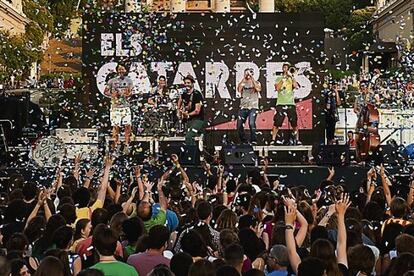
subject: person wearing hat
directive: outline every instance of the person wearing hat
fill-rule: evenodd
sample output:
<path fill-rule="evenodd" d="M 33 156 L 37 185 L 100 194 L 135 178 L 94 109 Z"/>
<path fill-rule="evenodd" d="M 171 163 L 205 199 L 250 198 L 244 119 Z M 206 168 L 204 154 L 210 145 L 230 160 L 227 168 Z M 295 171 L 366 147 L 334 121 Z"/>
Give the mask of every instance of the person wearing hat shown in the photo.
<path fill-rule="evenodd" d="M 294 136 L 293 144 L 300 144 L 299 137 L 299 133 L 297 123 L 297 114 L 294 96 L 294 89 L 297 89 L 299 86 L 293 75 L 290 71 L 290 63 L 284 63 L 282 67 L 283 74 L 277 81 L 275 85 L 275 89 L 277 93 L 276 112 L 274 116 L 274 125 L 272 129 L 272 139 L 271 144 L 275 144 L 277 136 L 279 129 L 283 124 L 286 115 L 293 130 Z"/>
<path fill-rule="evenodd" d="M 195 145 L 195 141 L 194 138 L 202 134 L 204 126 L 204 110 L 203 103 L 204 99 L 200 91 L 194 89 L 194 85 L 195 81 L 192 75 L 188 75 L 183 79 L 186 90 L 180 97 L 178 104 L 178 116 L 182 119 L 187 121 L 187 132 L 185 138 L 186 145 Z"/>
<path fill-rule="evenodd" d="M 259 97 L 261 89 L 261 83 L 254 79 L 254 72 L 252 68 L 247 68 L 244 72 L 244 77 L 238 85 L 237 90 L 241 95 L 240 105 L 240 109 L 238 114 L 237 127 L 238 134 L 240 139 L 241 143 L 246 143 L 247 141 L 245 137 L 244 128 L 243 126 L 247 119 L 249 119 L 250 137 L 251 143 L 257 143 L 256 130 L 256 117 L 258 112 L 259 104 Z"/>
<path fill-rule="evenodd" d="M 339 93 L 337 89 L 337 83 L 333 80 L 329 80 L 329 87 L 322 92 L 324 99 L 326 130 L 326 134 L 327 144 L 331 145 L 335 144 L 335 134 L 336 122 L 339 121 L 338 109 L 336 108 L 341 104 L 341 100 L 339 96 Z"/>
<path fill-rule="evenodd" d="M 267 263 L 268 272 L 269 272 L 268 276 L 287 276 L 288 274 L 288 270 L 289 263 L 288 252 L 286 246 L 281 244 L 277 244 L 272 247 L 270 251 L 269 256 Z"/>

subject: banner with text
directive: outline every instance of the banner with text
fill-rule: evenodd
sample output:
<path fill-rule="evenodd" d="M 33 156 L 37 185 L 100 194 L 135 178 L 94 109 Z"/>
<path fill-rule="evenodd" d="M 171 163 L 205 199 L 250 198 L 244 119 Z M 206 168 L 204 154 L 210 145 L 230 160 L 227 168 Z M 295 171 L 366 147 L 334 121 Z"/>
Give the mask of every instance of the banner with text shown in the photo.
<path fill-rule="evenodd" d="M 99 14 L 86 14 L 83 19 L 83 74 L 90 103 L 97 108 L 96 124 L 109 125 L 109 99 L 103 95 L 106 83 L 114 75 L 116 64 L 122 63 L 127 65 L 128 74 L 134 84 L 133 94 L 144 95 L 150 92 L 151 87 L 156 85 L 158 76 L 165 75 L 169 86 L 182 84 L 182 77 L 190 74 L 196 78 L 195 88 L 201 91 L 206 100 L 206 119 L 209 131 L 226 131 L 226 135 L 235 137 L 234 130 L 239 109 L 240 97 L 236 90 L 237 84 L 242 80 L 245 69 L 250 68 L 254 71 L 254 76 L 262 85 L 260 96 L 260 113 L 257 118 L 257 127 L 263 139 L 267 139 L 273 124 L 273 116 L 277 96 L 275 85 L 277 78 L 281 75 L 283 63 L 288 62 L 296 68 L 295 78 L 300 86 L 295 91 L 295 98 L 297 102 L 298 122 L 303 142 L 309 144 L 323 141 L 324 129 L 320 106 L 320 94 L 322 79 L 321 69 L 323 65 L 323 41 L 324 37 L 322 17 L 318 14 L 177 14 L 173 15 L 159 14 L 132 14 L 103 13 Z M 283 128 L 290 128 L 286 119 Z"/>

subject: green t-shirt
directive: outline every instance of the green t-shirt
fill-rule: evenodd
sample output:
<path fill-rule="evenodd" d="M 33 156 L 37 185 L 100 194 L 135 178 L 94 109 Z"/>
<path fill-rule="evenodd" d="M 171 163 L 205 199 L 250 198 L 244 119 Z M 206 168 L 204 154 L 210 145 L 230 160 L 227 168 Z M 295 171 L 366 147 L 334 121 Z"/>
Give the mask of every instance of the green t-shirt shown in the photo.
<path fill-rule="evenodd" d="M 126 276 L 138 276 L 138 274 L 135 268 L 125 263 L 117 261 L 113 262 L 101 263 L 98 263 L 91 267 L 92 268 L 97 269 L 103 272 L 105 276 L 121 276 L 119 275 Z"/>
<path fill-rule="evenodd" d="M 277 105 L 295 105 L 293 87 L 293 82 L 292 78 L 288 78 L 283 81 L 282 89 L 281 90 L 277 92 Z M 284 77 L 278 77 L 276 81 L 276 83 L 277 83 Z"/>
<path fill-rule="evenodd" d="M 166 211 L 160 209 L 157 215 L 149 220 L 148 221 L 144 221 L 144 226 L 147 232 L 148 233 L 150 229 L 154 226 L 159 225 L 165 225 L 167 217 L 166 215 Z"/>

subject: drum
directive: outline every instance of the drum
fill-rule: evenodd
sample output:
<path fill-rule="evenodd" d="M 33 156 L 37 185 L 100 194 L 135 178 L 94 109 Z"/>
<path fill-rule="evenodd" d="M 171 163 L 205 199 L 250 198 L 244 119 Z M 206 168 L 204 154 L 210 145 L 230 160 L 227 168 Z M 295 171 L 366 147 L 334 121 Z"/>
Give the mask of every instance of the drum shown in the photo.
<path fill-rule="evenodd" d="M 38 166 L 43 167 L 56 167 L 60 165 L 66 153 L 65 145 L 58 137 L 44 137 L 40 139 L 35 143 L 32 154 L 32 157 Z"/>

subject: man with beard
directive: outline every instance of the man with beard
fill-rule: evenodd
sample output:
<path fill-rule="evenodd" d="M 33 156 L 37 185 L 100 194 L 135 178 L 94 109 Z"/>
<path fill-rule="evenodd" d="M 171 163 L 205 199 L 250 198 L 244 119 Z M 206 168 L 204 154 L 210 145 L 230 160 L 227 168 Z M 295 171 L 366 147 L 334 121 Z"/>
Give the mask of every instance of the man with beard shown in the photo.
<path fill-rule="evenodd" d="M 204 99 L 200 91 L 194 89 L 194 85 L 195 81 L 191 75 L 188 75 L 183 79 L 185 87 L 185 91 L 180 97 L 178 104 L 178 116 L 183 120 L 187 120 L 187 131 L 185 139 L 187 145 L 195 145 L 195 137 L 200 135 L 203 131 L 204 125 L 204 110 L 203 103 Z"/>
<path fill-rule="evenodd" d="M 133 82 L 127 75 L 126 69 L 124 65 L 118 64 L 116 68 L 117 76 L 111 79 L 108 83 L 105 89 L 105 95 L 111 96 L 111 102 L 110 119 L 112 127 L 112 134 L 114 141 L 114 147 L 120 148 L 119 134 L 121 126 L 125 126 L 125 140 L 124 153 L 128 154 L 129 150 L 129 146 L 131 130 L 131 113 L 129 99 L 132 94 Z"/>

